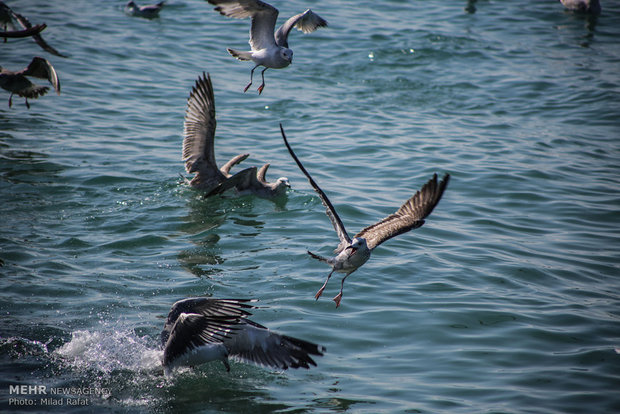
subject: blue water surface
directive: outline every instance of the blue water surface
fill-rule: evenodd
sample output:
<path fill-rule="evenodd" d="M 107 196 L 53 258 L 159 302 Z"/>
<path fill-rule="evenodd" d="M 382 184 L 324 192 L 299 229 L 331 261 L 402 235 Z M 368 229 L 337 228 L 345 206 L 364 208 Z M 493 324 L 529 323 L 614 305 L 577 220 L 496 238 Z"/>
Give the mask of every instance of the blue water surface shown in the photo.
<path fill-rule="evenodd" d="M 268 70 L 262 96 L 253 87 L 243 94 L 252 64 L 232 59 L 225 47 L 246 50 L 249 21 L 225 18 L 203 0 L 169 0 L 158 19 L 148 20 L 124 15 L 124 1 L 63 1 L 13 0 L 6 3 L 35 23 L 47 23 L 43 38 L 69 58 L 50 55 L 29 39 L 12 39 L 0 44 L 0 66 L 15 70 L 25 67 L 35 55 L 52 62 L 61 80 L 61 96 L 51 92 L 25 107 L 23 100 L 0 91 L 0 399 L 3 411 L 49 412 L 412 413 L 618 413 L 620 402 L 620 2 L 604 0 L 599 17 L 572 14 L 555 1 L 377 1 L 272 0 L 284 19 L 309 7 L 329 21 L 329 27 L 307 35 L 293 31 L 289 42 L 295 53 L 294 64 L 284 70 Z M 277 371 L 234 362 L 229 374 L 219 361 L 165 378 L 160 365 L 159 334 L 171 305 L 178 299 L 199 295 L 261 299 L 252 319 L 277 331 L 324 345 L 328 350 L 312 370 Z M 252 154 L 241 166 L 271 164 L 268 179 L 287 176 L 292 186 L 286 198 L 275 202 L 251 196 L 206 198 L 185 184 L 181 148 L 185 106 L 191 87 L 204 70 L 212 75 L 217 109 L 216 156 L 222 162 L 243 151 Z M 423 227 L 389 241 L 375 250 L 370 261 L 347 279 L 342 304 L 337 310 L 330 298 L 338 292 L 340 276 L 333 277 L 320 301 L 313 298 L 330 269 L 306 255 L 306 249 L 328 256 L 339 242 L 320 201 L 285 149 L 278 130 L 280 121 L 299 157 L 330 197 L 351 235 L 393 212 L 436 172 L 453 177 L 443 198 Z M 36 406 L 9 405 L 11 385 L 75 388 L 62 395 L 64 407 L 42 402 L 37 394 L 18 395 Z M 84 389 L 94 389 L 86 405 L 69 407 L 66 402 Z"/>

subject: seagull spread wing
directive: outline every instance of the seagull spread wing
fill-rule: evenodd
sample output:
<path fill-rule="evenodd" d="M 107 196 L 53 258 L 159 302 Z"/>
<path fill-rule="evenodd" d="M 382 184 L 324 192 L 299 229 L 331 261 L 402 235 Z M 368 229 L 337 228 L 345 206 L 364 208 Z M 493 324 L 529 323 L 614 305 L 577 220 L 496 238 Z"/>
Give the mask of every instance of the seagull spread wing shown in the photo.
<path fill-rule="evenodd" d="M 347 245 L 351 243 L 351 240 L 341 220 L 332 204 L 323 191 L 316 183 L 304 167 L 293 151 L 286 138 L 282 125 L 280 124 L 281 133 L 285 144 L 289 152 L 301 170 L 308 179 L 309 182 L 314 189 L 319 195 L 326 209 L 326 214 L 330 219 L 338 235 L 341 245 Z"/>
<path fill-rule="evenodd" d="M 214 138 L 216 125 L 214 95 L 210 76 L 203 73 L 203 76 L 197 80 L 189 96 L 185 115 L 183 149 L 182 155 L 185 162 L 185 168 L 188 173 L 198 173 L 192 182 L 199 188 L 209 190 L 216 186 L 226 178 L 218 168 L 216 163 L 214 149 Z"/>
<path fill-rule="evenodd" d="M 288 36 L 292 28 L 295 27 L 305 33 L 310 33 L 316 30 L 320 27 L 325 27 L 328 25 L 327 21 L 316 14 L 309 9 L 304 12 L 296 15 L 288 19 L 277 31 L 275 35 L 275 40 L 277 45 L 283 47 L 288 47 Z"/>
<path fill-rule="evenodd" d="M 322 356 L 325 349 L 315 344 L 305 341 L 276 333 L 261 325 L 246 319 L 240 322 L 239 329 L 235 330 L 228 339 L 223 340 L 231 358 L 256 364 L 280 369 L 295 368 L 308 368 L 312 365 L 317 365 L 310 355 Z"/>
<path fill-rule="evenodd" d="M 47 79 L 51 83 L 55 90 L 58 95 L 60 95 L 60 82 L 58 78 L 57 74 L 50 62 L 43 58 L 39 57 L 34 57 L 26 69 L 23 73 L 26 76 L 31 76 L 43 79 Z"/>
<path fill-rule="evenodd" d="M 414 195 L 401 206 L 395 213 L 372 225 L 367 227 L 354 236 L 366 238 L 368 248 L 372 250 L 380 244 L 391 238 L 422 226 L 426 217 L 431 213 L 440 200 L 447 185 L 449 180 L 449 174 L 445 175 L 441 182 L 437 183 L 437 175 L 435 175 Z"/>
<path fill-rule="evenodd" d="M 33 34 L 32 38 L 40 47 L 48 52 L 57 56 L 64 57 L 66 58 L 67 56 L 62 54 L 55 49 L 51 46 L 42 38 L 40 34 Z M 26 17 L 22 15 L 11 10 L 11 13 L 14 19 L 25 29 L 31 29 L 33 26 Z"/>
<path fill-rule="evenodd" d="M 249 42 L 253 51 L 270 47 L 275 45 L 274 33 L 278 12 L 276 8 L 266 3 L 259 0 L 207 0 L 212 4 L 218 6 L 214 9 L 224 16 L 241 19 L 250 17 L 252 19 L 251 23 L 250 38 Z"/>

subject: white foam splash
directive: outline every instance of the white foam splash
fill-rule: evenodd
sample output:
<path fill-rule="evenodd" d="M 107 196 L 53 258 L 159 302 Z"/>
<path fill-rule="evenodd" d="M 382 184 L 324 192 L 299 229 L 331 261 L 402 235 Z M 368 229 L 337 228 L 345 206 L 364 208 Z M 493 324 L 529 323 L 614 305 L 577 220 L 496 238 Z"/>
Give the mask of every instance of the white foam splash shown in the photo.
<path fill-rule="evenodd" d="M 87 370 L 96 370 L 106 373 L 110 373 L 116 370 L 143 371 L 150 371 L 161 369 L 161 357 L 162 351 L 152 346 L 149 338 L 139 336 L 131 329 L 124 330 L 94 331 L 79 330 L 72 333 L 72 339 L 56 350 L 57 354 L 63 357 L 69 364 L 75 368 Z"/>

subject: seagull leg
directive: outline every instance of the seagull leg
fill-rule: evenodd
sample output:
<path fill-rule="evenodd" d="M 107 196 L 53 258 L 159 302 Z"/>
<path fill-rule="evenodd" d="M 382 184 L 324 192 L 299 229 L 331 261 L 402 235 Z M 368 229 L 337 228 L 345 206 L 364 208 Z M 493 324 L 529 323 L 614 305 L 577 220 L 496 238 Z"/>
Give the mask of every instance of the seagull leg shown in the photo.
<path fill-rule="evenodd" d="M 343 278 L 341 282 L 341 289 L 338 295 L 336 295 L 333 299 L 333 300 L 336 304 L 337 309 L 338 308 L 340 304 L 343 294 L 343 288 L 345 279 L 347 278 L 350 273 L 347 273 Z"/>
<path fill-rule="evenodd" d="M 230 372 L 230 366 L 227 360 L 228 359 L 222 359 L 222 361 L 225 367 L 227 372 Z"/>
<path fill-rule="evenodd" d="M 318 291 L 315 296 L 315 300 L 318 300 L 319 298 L 322 294 L 328 282 L 334 271 L 333 269 L 328 275 L 326 280 L 322 286 Z"/>
<path fill-rule="evenodd" d="M 264 74 L 264 73 L 268 68 L 266 67 L 261 73 L 262 79 L 262 83 L 259 87 L 258 89 L 259 95 L 261 94 L 263 90 L 265 85 Z"/>
<path fill-rule="evenodd" d="M 251 71 L 251 75 L 249 84 L 244 88 L 244 94 L 247 91 L 252 84 L 253 80 L 253 76 L 254 70 L 260 65 L 256 65 Z"/>
<path fill-rule="evenodd" d="M 25 98 L 25 102 L 27 109 L 30 109 L 30 105 L 27 98 Z"/>

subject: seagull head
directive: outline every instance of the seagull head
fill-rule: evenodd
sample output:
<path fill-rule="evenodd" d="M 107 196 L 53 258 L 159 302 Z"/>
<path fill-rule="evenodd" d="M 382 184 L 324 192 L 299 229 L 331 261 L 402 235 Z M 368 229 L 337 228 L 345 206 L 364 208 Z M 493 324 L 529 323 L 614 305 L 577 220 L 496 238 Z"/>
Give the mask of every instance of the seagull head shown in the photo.
<path fill-rule="evenodd" d="M 284 47 L 280 49 L 280 56 L 285 60 L 291 64 L 293 59 L 293 52 L 291 49 Z"/>
<path fill-rule="evenodd" d="M 353 256 L 360 249 L 368 248 L 367 247 L 367 243 L 365 238 L 359 237 L 358 239 L 357 237 L 352 239 L 351 244 L 344 249 L 347 250 L 351 250 L 351 252 L 349 256 Z"/>
<path fill-rule="evenodd" d="M 290 183 L 287 177 L 281 177 L 276 180 L 277 187 L 283 187 L 290 188 Z"/>

